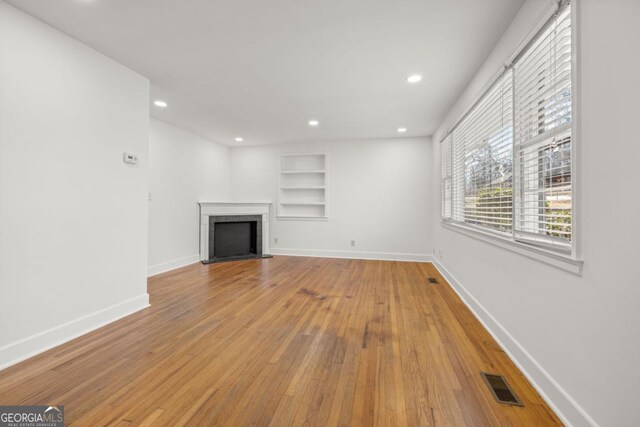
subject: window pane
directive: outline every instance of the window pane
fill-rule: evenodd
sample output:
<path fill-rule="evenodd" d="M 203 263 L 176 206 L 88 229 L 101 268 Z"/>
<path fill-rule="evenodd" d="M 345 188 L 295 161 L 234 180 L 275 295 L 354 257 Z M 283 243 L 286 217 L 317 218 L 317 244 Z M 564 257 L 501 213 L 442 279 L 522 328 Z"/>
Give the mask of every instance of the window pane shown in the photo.
<path fill-rule="evenodd" d="M 483 97 L 453 131 L 454 161 L 453 191 L 454 195 L 454 219 L 468 224 L 503 233 L 510 233 L 512 229 L 513 159 L 513 98 L 512 73 L 508 70 Z"/>
<path fill-rule="evenodd" d="M 519 151 L 519 161 L 522 166 L 519 178 L 521 194 L 518 200 L 517 219 L 517 230 L 534 235 L 547 237 L 560 243 L 571 240 L 571 212 L 572 208 L 571 191 L 571 142 L 570 131 L 563 134 L 528 146 Z"/>

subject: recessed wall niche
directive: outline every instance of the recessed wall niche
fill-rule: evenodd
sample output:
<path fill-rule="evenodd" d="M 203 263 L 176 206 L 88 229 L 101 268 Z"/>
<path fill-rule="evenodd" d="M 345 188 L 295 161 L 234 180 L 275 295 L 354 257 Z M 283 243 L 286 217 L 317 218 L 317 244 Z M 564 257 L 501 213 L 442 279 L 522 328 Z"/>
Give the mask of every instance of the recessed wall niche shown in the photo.
<path fill-rule="evenodd" d="M 311 219 L 324 220 L 328 219 L 327 204 L 327 158 L 325 153 L 306 153 L 302 154 L 281 154 L 280 159 L 280 173 L 278 199 L 278 212 L 277 217 L 283 219 Z"/>

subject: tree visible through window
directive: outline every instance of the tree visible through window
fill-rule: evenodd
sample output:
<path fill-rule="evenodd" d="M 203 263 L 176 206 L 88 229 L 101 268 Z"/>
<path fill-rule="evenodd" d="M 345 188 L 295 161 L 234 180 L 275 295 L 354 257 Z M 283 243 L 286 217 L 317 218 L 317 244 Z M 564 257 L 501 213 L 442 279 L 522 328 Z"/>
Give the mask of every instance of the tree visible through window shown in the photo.
<path fill-rule="evenodd" d="M 511 146 L 512 142 L 512 128 L 509 126 L 483 141 L 480 147 L 467 155 L 465 170 L 465 221 L 471 224 L 484 226 L 503 232 L 510 232 L 512 223 L 512 209 L 513 159 Z"/>

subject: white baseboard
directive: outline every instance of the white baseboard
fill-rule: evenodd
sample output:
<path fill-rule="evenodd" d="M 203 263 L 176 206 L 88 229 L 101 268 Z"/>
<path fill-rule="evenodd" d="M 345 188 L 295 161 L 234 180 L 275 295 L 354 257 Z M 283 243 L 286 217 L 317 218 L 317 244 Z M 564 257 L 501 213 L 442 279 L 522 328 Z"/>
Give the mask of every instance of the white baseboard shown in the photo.
<path fill-rule="evenodd" d="M 87 315 L 4 346 L 0 347 L 0 370 L 1 370 L 76 338 L 145 308 L 149 306 L 149 295 L 146 293 L 139 296 L 111 306 Z"/>
<path fill-rule="evenodd" d="M 433 261 L 434 265 L 466 305 L 530 382 L 536 390 L 563 422 L 567 427 L 598 427 L 598 425 L 587 413 L 550 375 L 508 331 L 505 327 L 496 320 L 470 292 L 434 257 Z"/>
<path fill-rule="evenodd" d="M 271 255 L 296 256 L 305 256 L 310 257 L 333 258 L 375 260 L 404 261 L 423 262 L 431 262 L 433 258 L 431 254 L 418 254 L 396 253 L 372 252 L 347 251 L 331 250 L 297 249 L 279 248 L 271 248 Z"/>
<path fill-rule="evenodd" d="M 149 277 L 163 273 L 169 271 L 192 264 L 197 263 L 200 259 L 198 254 L 172 261 L 154 265 L 148 267 L 147 273 Z"/>

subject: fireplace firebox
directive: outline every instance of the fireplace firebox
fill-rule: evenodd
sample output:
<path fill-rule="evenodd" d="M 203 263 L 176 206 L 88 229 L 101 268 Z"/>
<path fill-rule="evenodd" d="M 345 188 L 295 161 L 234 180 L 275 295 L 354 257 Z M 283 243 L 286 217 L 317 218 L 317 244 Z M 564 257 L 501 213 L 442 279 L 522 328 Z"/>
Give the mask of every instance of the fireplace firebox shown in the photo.
<path fill-rule="evenodd" d="M 262 217 L 259 215 L 236 215 L 232 216 L 209 216 L 209 258 L 206 262 L 210 263 L 224 261 L 257 258 L 262 258 Z"/>

